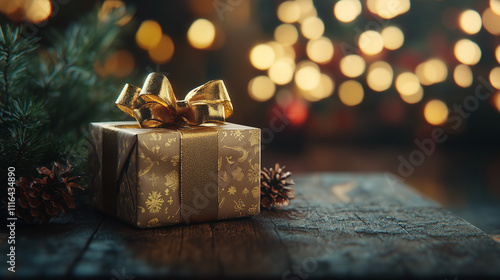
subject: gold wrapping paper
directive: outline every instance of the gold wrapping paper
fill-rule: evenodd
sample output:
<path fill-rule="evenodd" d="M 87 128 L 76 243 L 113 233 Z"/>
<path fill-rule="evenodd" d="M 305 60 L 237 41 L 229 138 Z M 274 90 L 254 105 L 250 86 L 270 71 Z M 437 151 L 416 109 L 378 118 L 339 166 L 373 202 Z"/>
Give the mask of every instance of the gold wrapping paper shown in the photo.
<path fill-rule="evenodd" d="M 90 135 L 92 146 L 89 156 L 89 192 L 91 205 L 109 214 L 114 215 L 129 223 L 141 228 L 165 226 L 181 223 L 199 222 L 251 216 L 260 212 L 260 129 L 228 123 L 209 127 L 181 128 L 177 130 L 162 128 L 141 128 L 134 122 L 90 123 Z"/>

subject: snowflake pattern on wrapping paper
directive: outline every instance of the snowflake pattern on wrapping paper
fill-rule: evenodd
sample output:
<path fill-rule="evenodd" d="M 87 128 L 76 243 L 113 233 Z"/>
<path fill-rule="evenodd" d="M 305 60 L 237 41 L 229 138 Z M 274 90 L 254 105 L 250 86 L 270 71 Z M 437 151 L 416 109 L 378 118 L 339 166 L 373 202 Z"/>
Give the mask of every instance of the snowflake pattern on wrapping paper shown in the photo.
<path fill-rule="evenodd" d="M 259 178 L 260 178 L 260 174 L 259 165 L 260 164 L 256 163 L 252 165 L 250 161 L 250 168 L 247 175 L 248 176 L 248 180 L 252 183 L 254 183 L 258 182 Z"/>
<path fill-rule="evenodd" d="M 230 195 L 234 195 L 236 192 L 236 188 L 234 186 L 230 186 L 232 187 L 229 187 L 228 192 Z"/>
<path fill-rule="evenodd" d="M 233 130 L 235 131 L 231 131 L 231 136 L 232 136 L 239 141 L 243 141 L 241 140 L 245 137 L 244 136 L 241 131 L 242 130 Z"/>
<path fill-rule="evenodd" d="M 240 212 L 244 211 L 245 207 L 245 206 L 244 202 L 240 199 L 238 201 L 234 201 L 235 205 L 234 207 L 235 211 L 239 213 L 241 215 L 242 213 Z"/>
<path fill-rule="evenodd" d="M 162 197 L 161 198 L 161 193 L 160 193 L 156 191 L 151 191 L 153 192 L 149 193 L 148 200 L 147 198 L 146 204 L 151 214 L 152 213 L 158 213 L 161 208 L 164 201 Z"/>

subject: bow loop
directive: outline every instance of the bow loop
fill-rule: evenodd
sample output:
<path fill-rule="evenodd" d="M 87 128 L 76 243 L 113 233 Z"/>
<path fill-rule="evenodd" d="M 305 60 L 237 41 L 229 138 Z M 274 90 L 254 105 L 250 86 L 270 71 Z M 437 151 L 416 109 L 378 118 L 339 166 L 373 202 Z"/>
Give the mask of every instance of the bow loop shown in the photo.
<path fill-rule="evenodd" d="M 116 101 L 116 105 L 124 112 L 136 118 L 141 127 L 160 127 L 180 125 L 199 125 L 209 123 L 224 123 L 226 119 L 232 115 L 233 109 L 227 90 L 222 80 L 216 80 L 210 81 L 196 88 L 189 92 L 184 100 L 176 100 L 172 87 L 167 77 L 159 73 L 150 73 L 147 78 L 142 89 L 127 83 Z"/>

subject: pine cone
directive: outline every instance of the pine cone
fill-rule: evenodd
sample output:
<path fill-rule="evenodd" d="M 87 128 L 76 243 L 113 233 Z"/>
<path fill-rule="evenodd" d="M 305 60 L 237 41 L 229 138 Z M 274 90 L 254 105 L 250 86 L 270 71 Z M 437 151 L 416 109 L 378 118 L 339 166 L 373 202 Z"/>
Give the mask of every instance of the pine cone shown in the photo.
<path fill-rule="evenodd" d="M 290 186 L 295 184 L 292 180 L 288 178 L 293 174 L 290 172 L 284 172 L 285 166 L 281 167 L 277 162 L 273 171 L 273 168 L 269 168 L 269 170 L 265 168 L 261 171 L 261 206 L 265 208 L 270 209 L 276 206 L 288 206 L 290 200 L 295 198 L 294 193 L 294 189 Z"/>
<path fill-rule="evenodd" d="M 72 167 L 69 163 L 64 170 L 59 163 L 54 163 L 52 171 L 45 167 L 37 168 L 37 171 L 45 177 L 35 179 L 31 181 L 27 178 L 23 177 L 16 181 L 16 213 L 18 217 L 30 223 L 35 221 L 43 223 L 48 223 L 51 218 L 57 218 L 61 213 L 66 213 L 69 208 L 76 209 L 75 199 L 72 195 L 72 188 L 84 189 L 74 181 L 82 180 L 80 176 L 68 177 Z"/>

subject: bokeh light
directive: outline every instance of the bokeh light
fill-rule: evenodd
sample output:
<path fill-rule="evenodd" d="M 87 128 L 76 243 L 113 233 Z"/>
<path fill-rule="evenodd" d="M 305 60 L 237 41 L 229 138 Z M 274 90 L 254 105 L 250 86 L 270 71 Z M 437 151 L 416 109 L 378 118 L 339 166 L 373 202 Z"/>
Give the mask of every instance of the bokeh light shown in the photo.
<path fill-rule="evenodd" d="M 498 111 L 500 112 L 500 92 L 496 92 L 493 96 L 493 100 L 492 98 L 493 104 Z"/>
<path fill-rule="evenodd" d="M 279 5 L 277 11 L 277 15 L 280 20 L 285 23 L 293 23 L 299 20 L 301 12 L 299 5 L 294 1 L 285 1 Z"/>
<path fill-rule="evenodd" d="M 366 78 L 367 83 L 370 88 L 375 91 L 380 92 L 389 89 L 392 83 L 393 79 L 393 71 L 391 66 L 387 63 L 383 61 L 378 61 L 373 63 L 369 66 L 368 71 Z"/>
<path fill-rule="evenodd" d="M 172 40 L 168 35 L 164 34 L 163 34 L 159 43 L 154 47 L 149 49 L 148 52 L 151 59 L 153 61 L 156 63 L 161 64 L 168 63 L 166 62 L 170 61 L 174 53 L 174 44 Z"/>
<path fill-rule="evenodd" d="M 281 24 L 275 29 L 274 33 L 274 37 L 276 41 L 284 45 L 292 45 L 296 43 L 298 39 L 299 35 L 297 30 L 296 27 L 290 24 Z"/>
<path fill-rule="evenodd" d="M 304 20 L 301 24 L 301 31 L 304 37 L 308 39 L 316 39 L 322 36 L 324 32 L 324 26 L 323 22 L 320 18 L 313 16 L 305 19 Z"/>
<path fill-rule="evenodd" d="M 295 0 L 295 4 L 296 2 L 299 7 L 300 11 L 300 16 L 298 21 L 302 23 L 306 18 L 310 17 L 317 16 L 317 12 L 315 8 L 312 0 Z"/>
<path fill-rule="evenodd" d="M 500 89 L 500 67 L 495 67 L 490 71 L 489 78 L 491 84 L 494 88 L 499 89 Z"/>
<path fill-rule="evenodd" d="M 11 14 L 17 11 L 23 4 L 23 0 L 12 0 L 8 1 L 0 1 L 0 12 L 7 14 Z"/>
<path fill-rule="evenodd" d="M 295 82 L 298 88 L 305 90 L 312 90 L 318 86 L 320 82 L 320 72 L 319 68 L 315 63 L 308 61 L 303 61 L 297 66 L 297 70 L 295 74 Z"/>
<path fill-rule="evenodd" d="M 340 62 L 340 67 L 341 71 L 344 75 L 348 77 L 353 78 L 360 76 L 365 71 L 366 65 L 365 60 L 360 56 L 353 54 L 352 55 L 348 55 L 342 58 Z"/>
<path fill-rule="evenodd" d="M 357 105 L 361 103 L 364 97 L 364 91 L 362 85 L 358 82 L 354 80 L 348 80 L 343 82 L 339 85 L 338 92 L 339 97 L 342 103 L 348 106 L 353 106 Z"/>
<path fill-rule="evenodd" d="M 118 50 L 110 55 L 106 60 L 104 66 L 104 75 L 112 75 L 116 77 L 125 77 L 132 73 L 135 66 L 135 62 L 134 58 L 131 53 L 127 50 Z"/>
<path fill-rule="evenodd" d="M 497 13 L 495 14 L 500 14 L 500 0 L 490 0 L 490 6 L 493 12 Z"/>
<path fill-rule="evenodd" d="M 215 27 L 212 22 L 206 19 L 200 18 L 193 22 L 193 23 L 188 30 L 187 37 L 189 42 L 192 47 L 199 49 L 205 49 L 211 46 L 215 39 L 216 32 Z"/>
<path fill-rule="evenodd" d="M 490 33 L 494 35 L 500 35 L 500 14 L 495 13 L 491 8 L 486 8 L 482 15 L 483 27 Z"/>
<path fill-rule="evenodd" d="M 455 67 L 453 74 L 454 80 L 457 85 L 464 88 L 471 86 L 473 82 L 473 75 L 472 71 L 469 66 L 462 64 L 460 64 Z"/>
<path fill-rule="evenodd" d="M 459 19 L 459 23 L 460 27 L 465 33 L 470 34 L 475 34 L 479 32 L 482 26 L 482 22 L 481 17 L 477 11 L 473 10 L 466 10 L 461 13 Z"/>
<path fill-rule="evenodd" d="M 307 56 L 313 61 L 317 63 L 323 64 L 328 62 L 332 59 L 334 52 L 334 48 L 332 42 L 328 38 L 324 37 L 319 38 L 314 40 L 310 40 L 307 44 L 306 49 Z"/>
<path fill-rule="evenodd" d="M 347 22 L 352 22 L 357 16 L 361 14 L 362 8 L 361 3 L 357 0 L 339 0 L 334 6 L 334 14 L 337 19 L 342 22 L 349 23 Z"/>
<path fill-rule="evenodd" d="M 446 122 L 446 121 L 448 117 L 448 109 L 445 103 L 439 100 L 435 99 L 427 102 L 424 108 L 424 116 L 427 122 L 433 125 L 440 125 Z"/>
<path fill-rule="evenodd" d="M 419 78 L 414 74 L 410 72 L 403 72 L 397 76 L 395 83 L 396 88 L 400 95 L 412 95 L 416 94 L 419 90 L 421 86 L 419 80 Z"/>
<path fill-rule="evenodd" d="M 24 2 L 25 17 L 31 22 L 36 24 L 40 23 L 48 19 L 52 12 L 52 6 L 50 1 L 48 0 L 28 0 Z"/>
<path fill-rule="evenodd" d="M 266 44 L 259 44 L 252 48 L 250 52 L 250 61 L 253 66 L 257 69 L 262 70 L 267 70 L 272 65 L 275 60 L 275 52 L 272 47 Z"/>
<path fill-rule="evenodd" d="M 383 40 L 384 46 L 386 49 L 393 50 L 399 49 L 403 44 L 404 42 L 404 35 L 400 28 L 399 28 L 395 26 L 389 26 L 385 28 L 384 28 L 381 33 Z"/>
<path fill-rule="evenodd" d="M 360 35 L 358 41 L 358 45 L 362 52 L 368 55 L 373 55 L 377 54 L 382 51 L 382 50 L 384 46 L 384 41 L 382 35 L 376 31 L 372 30 L 367 30 Z"/>
<path fill-rule="evenodd" d="M 248 91 L 251 98 L 257 101 L 262 102 L 266 101 L 273 97 L 276 89 L 274 82 L 267 76 L 262 75 L 253 78 L 248 85 Z"/>
<path fill-rule="evenodd" d="M 500 45 L 496 47 L 495 51 L 495 55 L 498 63 L 500 63 Z"/>
<path fill-rule="evenodd" d="M 372 13 L 376 14 L 385 19 L 390 19 L 407 12 L 410 8 L 410 0 L 367 0 L 366 4 L 368 8 Z"/>
<path fill-rule="evenodd" d="M 306 104 L 302 101 L 295 99 L 294 98 L 288 105 L 285 110 L 286 110 L 286 116 L 290 123 L 296 126 L 300 126 L 301 125 L 307 120 L 308 114 L 308 108 Z"/>
<path fill-rule="evenodd" d="M 440 59 L 435 58 L 426 61 L 418 65 L 415 71 L 415 73 L 419 79 L 421 84 L 427 86 L 445 81 L 448 74 L 448 70 L 446 64 Z"/>
<path fill-rule="evenodd" d="M 474 65 L 478 63 L 481 57 L 481 50 L 477 44 L 470 40 L 466 39 L 461 39 L 455 44 L 454 49 L 454 53 L 457 60 L 464 64 L 469 65 Z"/>
<path fill-rule="evenodd" d="M 295 61 L 290 58 L 286 57 L 282 57 L 272 64 L 268 71 L 268 75 L 271 80 L 275 83 L 279 85 L 283 85 L 287 84 L 292 80 L 295 69 Z"/>
<path fill-rule="evenodd" d="M 422 86 L 419 86 L 418 90 L 413 94 L 410 95 L 400 94 L 400 98 L 405 102 L 409 104 L 414 104 L 420 102 L 423 98 L 424 91 L 423 90 Z"/>
<path fill-rule="evenodd" d="M 156 21 L 152 20 L 144 20 L 141 24 L 136 33 L 135 39 L 139 47 L 143 48 L 143 49 L 147 50 L 154 47 L 159 44 L 162 37 L 162 30 L 160 25 Z"/>
<path fill-rule="evenodd" d="M 327 75 L 325 74 L 321 74 L 320 77 L 319 83 L 317 87 L 309 91 L 303 91 L 302 94 L 307 100 L 314 102 L 328 97 L 332 95 L 335 88 L 335 84 L 333 80 Z"/>

